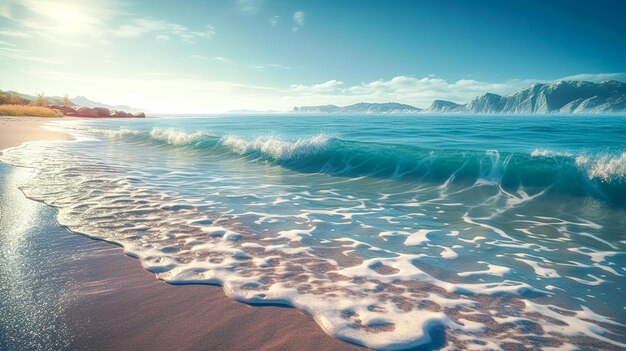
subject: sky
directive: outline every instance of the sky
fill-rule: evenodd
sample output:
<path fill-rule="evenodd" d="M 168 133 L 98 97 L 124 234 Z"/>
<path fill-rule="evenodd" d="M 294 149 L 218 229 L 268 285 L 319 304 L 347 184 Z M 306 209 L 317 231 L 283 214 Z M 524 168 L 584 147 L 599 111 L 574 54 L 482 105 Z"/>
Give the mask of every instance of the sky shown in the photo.
<path fill-rule="evenodd" d="M 235 110 L 290 110 L 293 106 L 331 104 L 344 105 L 360 102 L 398 102 L 425 108 L 436 98 L 462 103 L 487 92 L 508 94 L 537 82 L 550 82 L 565 79 L 600 81 L 611 79 L 626 81 L 626 1 L 526 0 L 476 0 L 400 1 L 342 0 L 292 1 L 282 0 L 161 1 L 117 0 L 0 0 L 0 89 L 32 94 L 43 92 L 47 95 L 79 95 L 110 104 L 123 104 L 163 113 L 217 113 Z"/>

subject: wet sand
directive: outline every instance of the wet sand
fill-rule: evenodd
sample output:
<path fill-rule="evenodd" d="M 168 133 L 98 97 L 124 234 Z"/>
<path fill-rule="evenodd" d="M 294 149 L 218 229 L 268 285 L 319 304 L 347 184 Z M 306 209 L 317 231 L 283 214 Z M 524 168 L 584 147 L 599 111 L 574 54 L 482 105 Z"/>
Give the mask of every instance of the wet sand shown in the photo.
<path fill-rule="evenodd" d="M 121 249 L 100 241 L 87 257 L 82 258 L 79 283 L 75 293 L 75 301 L 67 311 L 68 326 L 80 336 L 70 343 L 70 349 L 160 350 L 362 350 L 362 348 L 339 341 L 330 337 L 309 317 L 292 308 L 270 307 L 253 307 L 232 300 L 225 296 L 221 287 L 202 285 L 170 285 L 158 280 L 141 268 L 137 260 L 124 255 Z"/>
<path fill-rule="evenodd" d="M 3 257 L 0 261 L 0 277 L 9 282 L 0 292 L 5 303 L 0 305 L 0 314 L 7 312 L 0 320 L 0 333 L 27 333 L 29 323 L 34 323 L 33 330 L 62 330 L 49 334 L 62 339 L 59 343 L 68 349 L 99 350 L 363 350 L 364 348 L 337 340 L 325 334 L 312 318 L 292 308 L 270 306 L 260 307 L 247 305 L 226 297 L 221 287 L 205 285 L 169 285 L 142 268 L 138 260 L 125 255 L 120 247 L 70 232 L 56 224 L 54 220 L 55 209 L 24 198 L 13 179 L 19 179 L 19 169 L 0 164 L 0 223 Z M 0 117 L 0 148 L 14 147 L 24 142 L 39 140 L 69 140 L 72 136 L 43 129 L 41 125 L 52 120 L 44 118 Z M 16 335 L 0 337 L 0 344 L 9 349 L 18 348 L 38 349 L 37 344 L 24 345 L 25 340 L 34 340 L 30 335 L 22 340 Z M 21 270 L 10 266 L 21 261 L 20 267 L 29 267 L 20 276 L 22 280 L 11 278 Z M 19 308 L 21 299 L 29 289 L 33 290 L 32 299 Z M 25 208 L 36 207 L 38 211 L 19 210 L 18 202 Z M 40 245 L 41 249 L 21 250 L 19 246 L 28 247 Z M 47 311 L 49 303 L 56 307 Z M 44 345 L 52 346 L 42 337 Z M 12 330 L 22 324 L 26 326 Z"/>

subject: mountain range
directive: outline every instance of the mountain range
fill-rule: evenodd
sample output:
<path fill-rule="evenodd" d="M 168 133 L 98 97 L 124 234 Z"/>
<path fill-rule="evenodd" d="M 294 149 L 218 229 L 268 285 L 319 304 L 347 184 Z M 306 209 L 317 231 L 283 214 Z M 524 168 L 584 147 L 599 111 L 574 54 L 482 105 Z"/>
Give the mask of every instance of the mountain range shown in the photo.
<path fill-rule="evenodd" d="M 291 112 L 302 113 L 334 113 L 357 114 L 397 113 L 395 114 L 410 113 L 416 113 L 422 111 L 422 109 L 409 105 L 390 102 L 388 103 L 359 103 L 347 106 L 341 107 L 334 105 L 308 106 L 294 107 Z"/>
<path fill-rule="evenodd" d="M 292 113 L 326 113 L 359 114 L 401 114 L 424 113 L 454 113 L 487 114 L 587 114 L 626 113 L 626 83 L 612 80 L 598 83 L 583 81 L 563 81 L 547 84 L 538 83 L 509 95 L 501 95 L 490 93 L 479 96 L 464 104 L 443 100 L 434 100 L 428 108 L 422 109 L 409 105 L 394 103 L 362 103 L 341 107 L 334 105 L 310 106 L 293 107 Z"/>
<path fill-rule="evenodd" d="M 303 113 L 335 113 L 358 114 L 387 113 L 412 113 L 421 112 L 422 109 L 410 105 L 400 104 L 395 102 L 377 103 L 360 102 L 360 103 L 352 105 L 340 107 L 335 105 L 307 106 L 294 107 L 290 112 Z"/>
<path fill-rule="evenodd" d="M 78 106 L 85 107 L 91 107 L 89 108 L 99 107 L 106 108 L 112 110 L 131 112 L 141 112 L 146 110 L 144 109 L 140 109 L 124 105 L 110 105 L 103 103 L 90 100 L 83 96 L 77 96 L 71 99 L 72 103 Z"/>

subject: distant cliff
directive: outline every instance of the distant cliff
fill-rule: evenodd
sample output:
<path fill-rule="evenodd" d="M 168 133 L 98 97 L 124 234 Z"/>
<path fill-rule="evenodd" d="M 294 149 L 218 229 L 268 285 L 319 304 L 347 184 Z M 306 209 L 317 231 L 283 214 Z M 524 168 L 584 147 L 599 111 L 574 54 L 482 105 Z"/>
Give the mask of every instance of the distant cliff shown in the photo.
<path fill-rule="evenodd" d="M 353 114 L 383 114 L 392 113 L 399 114 L 416 113 L 422 111 L 422 110 L 416 107 L 408 105 L 389 102 L 391 103 L 359 103 L 352 105 L 341 107 L 335 105 L 307 106 L 295 107 L 291 112 L 302 113 L 330 113 Z"/>
<path fill-rule="evenodd" d="M 445 112 L 443 113 L 456 112 L 460 110 L 464 106 L 450 101 L 442 100 L 434 100 L 430 106 L 424 111 L 429 112 Z"/>
<path fill-rule="evenodd" d="M 608 81 L 597 83 L 582 81 L 561 81 L 553 84 L 534 84 L 527 88 L 510 95 L 505 96 L 489 93 L 478 97 L 463 105 L 456 104 L 452 102 L 439 100 L 437 104 L 433 103 L 426 111 L 433 113 L 447 113 L 452 112 L 469 113 L 533 114 L 562 113 L 609 113 L 626 112 L 626 84 L 618 81 Z"/>
<path fill-rule="evenodd" d="M 598 83 L 583 81 L 561 81 L 550 84 L 534 84 L 527 88 L 506 96 L 490 93 L 475 98 L 465 104 L 461 104 L 444 100 L 436 100 L 427 108 L 423 110 L 414 106 L 396 103 L 362 103 L 341 107 L 334 105 L 308 106 L 295 107 L 291 112 L 298 113 L 306 113 L 377 114 L 438 113 L 498 114 L 547 114 L 551 113 L 578 114 L 626 113 L 626 83 L 612 80 Z"/>

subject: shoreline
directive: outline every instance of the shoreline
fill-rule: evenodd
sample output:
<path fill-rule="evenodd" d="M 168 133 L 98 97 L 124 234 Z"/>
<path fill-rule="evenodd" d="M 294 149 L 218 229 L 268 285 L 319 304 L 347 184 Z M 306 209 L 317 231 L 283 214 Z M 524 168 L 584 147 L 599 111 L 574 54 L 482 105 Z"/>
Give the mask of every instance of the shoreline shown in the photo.
<path fill-rule="evenodd" d="M 47 140 L 73 140 L 72 136 L 68 134 L 54 131 L 44 128 L 43 125 L 50 122 L 60 120 L 60 118 L 44 117 L 26 117 L 0 116 L 0 150 L 19 146 L 25 142 Z"/>
<path fill-rule="evenodd" d="M 10 207 L 5 194 L 13 194 L 12 207 L 16 201 L 39 209 L 49 219 L 42 222 L 38 237 L 33 226 L 27 228 L 32 237 L 23 241 L 45 240 L 56 262 L 55 271 L 70 283 L 62 284 L 59 294 L 65 296 L 60 302 L 63 312 L 62 319 L 68 334 L 67 347 L 71 349 L 148 349 L 161 350 L 176 349 L 199 350 L 364 350 L 365 348 L 336 339 L 326 334 L 312 318 L 294 308 L 273 306 L 252 306 L 233 300 L 226 296 L 222 287 L 202 284 L 172 285 L 156 278 L 153 273 L 144 270 L 138 260 L 125 254 L 120 246 L 69 231 L 56 223 L 56 210 L 46 205 L 26 199 L 11 180 L 11 175 L 21 169 L 1 163 L 0 176 L 4 185 L 2 208 Z M 41 140 L 72 140 L 70 135 L 45 129 L 41 125 L 56 119 L 29 117 L 0 117 L 0 149 L 18 146 L 25 142 Z M 0 227 L 9 232 L 16 227 L 0 216 Z M 50 268 L 36 256 L 35 268 L 44 271 Z M 43 280 L 24 282 L 29 285 L 46 284 Z M 52 274 L 41 272 L 46 279 Z"/>

